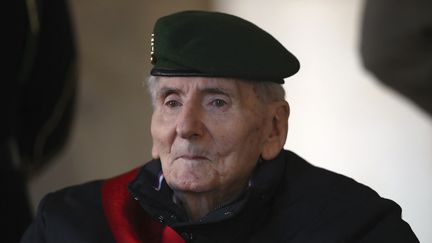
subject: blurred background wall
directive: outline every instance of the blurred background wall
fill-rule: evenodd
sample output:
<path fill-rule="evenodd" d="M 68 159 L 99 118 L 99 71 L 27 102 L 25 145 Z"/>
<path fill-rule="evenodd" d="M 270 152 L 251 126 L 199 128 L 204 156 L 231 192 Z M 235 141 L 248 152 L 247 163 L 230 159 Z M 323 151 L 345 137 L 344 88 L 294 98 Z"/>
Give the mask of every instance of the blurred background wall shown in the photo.
<path fill-rule="evenodd" d="M 36 207 L 42 196 L 51 191 L 70 185 L 111 176 L 138 166 L 150 158 L 151 141 L 149 129 L 151 110 L 150 100 L 143 85 L 150 68 L 149 57 L 151 28 L 157 17 L 183 9 L 211 9 L 235 14 L 252 21 L 272 34 L 300 59 L 302 66 L 299 74 L 287 80 L 285 85 L 288 100 L 291 106 L 290 129 L 286 148 L 294 151 L 315 165 L 347 175 L 373 188 L 384 197 L 391 198 L 403 208 L 403 218 L 408 221 L 422 242 L 432 242 L 432 191 L 432 119 L 407 100 L 381 85 L 362 68 L 358 52 L 363 0 L 288 0 L 243 0 L 231 1 L 225 0 L 205 1 L 201 0 L 165 1 L 155 1 L 71 0 L 70 4 L 76 32 L 80 64 L 79 95 L 73 133 L 66 149 L 44 172 L 30 181 L 29 185 L 33 206 Z"/>

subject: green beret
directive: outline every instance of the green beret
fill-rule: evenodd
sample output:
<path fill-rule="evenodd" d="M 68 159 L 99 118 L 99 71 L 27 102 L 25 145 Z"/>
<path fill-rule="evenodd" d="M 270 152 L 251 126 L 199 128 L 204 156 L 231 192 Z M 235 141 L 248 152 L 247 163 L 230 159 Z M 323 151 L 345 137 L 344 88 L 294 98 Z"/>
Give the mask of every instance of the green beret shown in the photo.
<path fill-rule="evenodd" d="M 157 20 L 152 37 L 152 49 L 151 58 L 153 66 L 151 76 L 192 76 L 237 78 L 250 80 L 267 81 L 283 83 L 283 79 L 296 73 L 300 66 L 298 60 L 272 36 L 252 23 L 238 17 L 224 13 L 201 11 L 184 11 L 165 16 Z"/>

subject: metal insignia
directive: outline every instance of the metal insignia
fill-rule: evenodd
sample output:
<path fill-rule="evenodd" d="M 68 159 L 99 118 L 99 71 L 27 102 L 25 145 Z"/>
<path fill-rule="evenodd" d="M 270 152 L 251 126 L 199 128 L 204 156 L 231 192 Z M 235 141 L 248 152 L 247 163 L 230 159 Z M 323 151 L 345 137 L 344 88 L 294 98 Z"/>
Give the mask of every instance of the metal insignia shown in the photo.
<path fill-rule="evenodd" d="M 154 33 L 152 33 L 151 38 L 151 45 L 150 60 L 151 64 L 153 64 L 153 66 L 156 62 L 156 56 L 154 54 L 154 37 L 155 37 Z"/>

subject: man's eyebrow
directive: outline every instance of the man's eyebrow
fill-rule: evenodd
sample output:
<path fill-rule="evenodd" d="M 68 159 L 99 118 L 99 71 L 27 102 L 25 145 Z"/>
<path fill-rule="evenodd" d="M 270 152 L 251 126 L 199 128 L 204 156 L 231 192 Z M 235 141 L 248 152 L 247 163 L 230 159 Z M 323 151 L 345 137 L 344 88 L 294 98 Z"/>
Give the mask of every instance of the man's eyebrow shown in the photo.
<path fill-rule="evenodd" d="M 156 94 L 156 97 L 166 97 L 170 95 L 171 94 L 181 94 L 182 92 L 181 90 L 177 88 L 167 87 L 163 87 L 159 89 Z"/>
<path fill-rule="evenodd" d="M 171 87 L 161 87 L 157 92 L 155 97 L 164 98 L 172 94 L 176 94 L 180 95 L 184 94 L 184 91 L 180 90 L 182 89 Z M 232 96 L 232 92 L 230 92 L 227 90 L 223 88 L 215 87 L 205 87 L 199 89 L 199 92 L 205 95 L 208 94 L 219 94 L 228 96 Z"/>
<path fill-rule="evenodd" d="M 202 93 L 207 94 L 218 94 L 230 96 L 231 92 L 230 92 L 227 90 L 222 88 L 214 87 L 207 87 L 209 88 L 204 88 L 200 90 Z"/>

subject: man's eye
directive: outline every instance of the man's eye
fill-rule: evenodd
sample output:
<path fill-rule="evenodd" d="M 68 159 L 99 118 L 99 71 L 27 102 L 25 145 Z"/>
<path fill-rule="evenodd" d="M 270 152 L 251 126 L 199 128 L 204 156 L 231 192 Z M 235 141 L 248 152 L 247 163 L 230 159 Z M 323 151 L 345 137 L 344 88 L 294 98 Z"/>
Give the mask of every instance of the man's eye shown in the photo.
<path fill-rule="evenodd" d="M 181 105 L 181 103 L 175 100 L 168 100 L 170 101 L 166 101 L 165 104 L 167 106 L 172 108 L 177 107 Z"/>
<path fill-rule="evenodd" d="M 226 105 L 227 103 L 227 102 L 221 99 L 216 99 L 212 101 L 212 105 L 213 105 L 217 107 L 222 107 Z"/>

